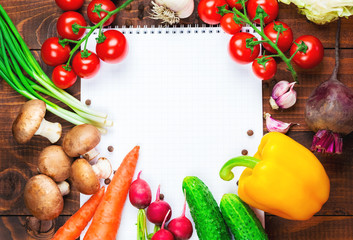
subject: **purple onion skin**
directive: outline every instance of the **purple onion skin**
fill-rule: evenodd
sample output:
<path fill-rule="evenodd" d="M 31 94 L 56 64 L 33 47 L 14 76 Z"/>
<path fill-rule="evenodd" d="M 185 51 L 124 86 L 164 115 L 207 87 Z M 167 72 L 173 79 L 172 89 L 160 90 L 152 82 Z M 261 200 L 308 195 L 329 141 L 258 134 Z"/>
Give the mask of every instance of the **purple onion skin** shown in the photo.
<path fill-rule="evenodd" d="M 332 78 L 318 86 L 307 100 L 305 110 L 305 118 L 308 125 L 311 130 L 316 132 L 322 129 L 330 130 L 333 132 L 339 133 L 343 135 L 347 135 L 353 131 L 353 91 L 345 85 L 336 79 Z"/>

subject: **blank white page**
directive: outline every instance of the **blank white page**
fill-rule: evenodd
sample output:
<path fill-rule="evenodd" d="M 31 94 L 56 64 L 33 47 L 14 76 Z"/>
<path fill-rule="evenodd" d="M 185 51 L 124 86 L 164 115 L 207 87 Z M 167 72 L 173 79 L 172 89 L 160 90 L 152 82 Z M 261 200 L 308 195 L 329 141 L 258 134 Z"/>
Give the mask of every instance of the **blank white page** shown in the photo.
<path fill-rule="evenodd" d="M 116 170 L 126 154 L 136 145 L 141 145 L 140 156 L 134 178 L 141 169 L 142 177 L 150 184 L 154 201 L 157 187 L 161 184 L 161 191 L 172 208 L 172 219 L 181 215 L 183 203 L 182 181 L 185 176 L 197 176 L 208 186 L 218 203 L 224 193 L 236 193 L 236 182 L 243 168 L 237 168 L 234 181 L 226 182 L 219 178 L 219 170 L 226 161 L 233 157 L 241 155 L 241 151 L 246 148 L 251 156 L 255 153 L 263 133 L 262 124 L 262 83 L 252 74 L 251 65 L 239 65 L 232 60 L 228 53 L 228 43 L 231 36 L 225 33 L 219 28 L 149 28 L 131 29 L 118 29 L 125 33 L 129 46 L 129 52 L 125 60 L 118 64 L 107 64 L 101 61 L 101 69 L 93 79 L 81 79 L 81 98 L 84 103 L 87 98 L 91 100 L 93 109 L 108 113 L 110 119 L 114 121 L 114 126 L 103 136 L 98 148 L 103 156 L 110 159 Z M 127 197 L 117 238 L 121 240 L 136 239 L 136 228 L 137 210 L 132 206 Z M 88 41 L 88 49 L 95 52 L 95 34 Z M 90 197 L 81 194 L 81 205 Z M 246 135 L 249 128 L 255 132 L 253 136 Z M 111 145 L 115 152 L 109 153 L 106 148 Z M 153 230 L 153 225 L 148 223 L 149 232 Z M 198 239 L 195 231 L 191 239 Z M 192 218 L 187 207 L 187 217 Z"/>

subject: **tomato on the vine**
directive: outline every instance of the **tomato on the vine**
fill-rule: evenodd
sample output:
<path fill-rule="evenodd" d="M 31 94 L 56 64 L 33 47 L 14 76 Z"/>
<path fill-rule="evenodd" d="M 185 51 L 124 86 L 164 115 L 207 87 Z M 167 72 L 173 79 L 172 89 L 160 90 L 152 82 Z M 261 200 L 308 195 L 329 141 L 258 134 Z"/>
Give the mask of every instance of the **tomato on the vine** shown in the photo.
<path fill-rule="evenodd" d="M 302 44 L 303 41 L 307 47 L 306 51 L 305 53 L 300 51 L 297 52 L 294 56 L 292 60 L 294 63 L 300 67 L 305 69 L 309 69 L 314 67 L 318 65 L 323 59 L 324 53 L 324 49 L 322 44 L 320 40 L 317 38 L 311 35 L 303 35 L 296 39 L 292 46 L 290 50 L 290 54 L 291 56 L 296 52 L 298 48 L 298 44 Z"/>
<path fill-rule="evenodd" d="M 55 85 L 59 88 L 64 89 L 71 87 L 76 81 L 77 80 L 77 76 L 70 66 L 67 66 L 63 64 L 64 65 L 59 65 L 54 68 L 52 75 L 52 80 Z"/>
<path fill-rule="evenodd" d="M 254 19 L 256 15 L 256 11 L 259 5 L 265 12 L 266 12 L 268 16 L 264 18 L 264 24 L 267 24 L 271 22 L 277 18 L 278 13 L 278 9 L 279 9 L 277 0 L 249 0 L 247 4 L 247 11 L 250 19 Z M 260 20 L 258 19 L 257 19 L 253 22 L 260 24 Z"/>
<path fill-rule="evenodd" d="M 223 30 L 229 34 L 233 35 L 241 30 L 242 26 L 243 25 L 235 23 L 234 18 L 233 20 L 234 14 L 232 13 L 228 13 L 224 15 L 221 20 L 221 24 L 220 24 Z"/>
<path fill-rule="evenodd" d="M 52 37 L 45 40 L 46 41 L 42 44 L 41 51 L 41 57 L 45 64 L 49 65 L 50 66 L 57 66 L 57 65 L 65 63 L 69 58 L 71 49 L 69 45 L 62 46 L 59 42 L 59 38 L 57 37 Z"/>
<path fill-rule="evenodd" d="M 293 33 L 291 29 L 288 25 L 284 23 L 279 21 L 269 23 L 264 29 L 264 32 L 267 37 L 274 43 L 276 43 L 279 28 L 283 30 L 282 31 L 279 35 L 277 43 L 278 48 L 283 52 L 285 52 L 289 50 L 292 44 L 293 40 Z M 272 53 L 277 53 L 277 51 L 267 43 L 263 43 L 263 47 L 267 50 Z"/>
<path fill-rule="evenodd" d="M 77 10 L 83 6 L 84 0 L 55 0 L 56 4 L 63 10 L 66 11 Z"/>
<path fill-rule="evenodd" d="M 118 63 L 122 61 L 125 57 L 127 55 L 128 49 L 128 45 L 127 41 L 125 37 L 120 31 L 114 30 L 108 30 L 103 33 L 105 38 L 106 39 L 102 42 L 98 42 L 96 46 L 96 52 L 99 58 L 105 62 L 110 63 Z"/>
<path fill-rule="evenodd" d="M 244 32 L 240 32 L 235 34 L 234 34 L 230 40 L 229 45 L 229 52 L 233 60 L 241 64 L 247 64 L 251 62 L 258 56 L 260 51 L 260 47 L 258 44 L 254 46 L 253 45 L 253 49 L 247 47 L 247 42 L 246 44 L 247 39 L 253 39 L 253 41 L 259 41 L 252 34 Z"/>
<path fill-rule="evenodd" d="M 87 9 L 87 15 L 90 21 L 94 24 L 96 24 L 102 20 L 107 14 L 106 12 L 102 11 L 99 16 L 96 12 L 93 12 L 94 8 L 95 10 L 95 5 L 101 5 L 101 8 L 106 11 L 112 11 L 116 9 L 116 7 L 114 3 L 112 1 L 108 0 L 94 0 L 90 2 Z M 103 24 L 103 26 L 107 26 L 111 24 L 114 20 L 116 16 L 116 14 L 112 16 Z"/>
<path fill-rule="evenodd" d="M 72 67 L 75 73 L 81 78 L 91 78 L 96 75 L 100 68 L 100 60 L 96 54 L 88 50 L 84 51 L 81 51 L 77 53 L 74 57 L 72 61 Z"/>
<path fill-rule="evenodd" d="M 231 9 L 235 8 L 239 10 L 241 10 L 243 8 L 241 3 L 237 3 L 240 1 L 236 0 L 226 0 L 227 3 Z M 247 2 L 244 3 L 247 4 Z"/>
<path fill-rule="evenodd" d="M 259 78 L 263 80 L 267 80 L 272 78 L 275 76 L 277 69 L 277 64 L 273 57 L 265 56 L 260 56 L 253 61 L 252 65 L 252 69 L 255 75 Z"/>
<path fill-rule="evenodd" d="M 219 14 L 218 13 L 218 7 L 222 6 L 227 5 L 227 4 L 226 0 L 201 0 L 198 5 L 198 13 L 201 20 L 210 25 L 219 24 L 221 20 L 222 16 Z"/>
<path fill-rule="evenodd" d="M 74 40 L 78 40 L 82 37 L 85 32 L 85 28 L 79 28 L 77 33 L 76 34 L 73 30 L 73 24 L 77 24 L 81 26 L 87 26 L 87 24 L 84 18 L 80 13 L 72 11 L 67 11 L 69 12 L 64 12 L 59 18 L 57 22 L 57 31 L 59 35 L 63 38 Z"/>

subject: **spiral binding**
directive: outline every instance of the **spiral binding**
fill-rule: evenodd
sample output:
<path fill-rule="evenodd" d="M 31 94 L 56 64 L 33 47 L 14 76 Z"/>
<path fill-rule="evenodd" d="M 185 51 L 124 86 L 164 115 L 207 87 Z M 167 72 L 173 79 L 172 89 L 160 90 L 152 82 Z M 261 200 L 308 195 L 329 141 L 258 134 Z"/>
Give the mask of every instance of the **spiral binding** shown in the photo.
<path fill-rule="evenodd" d="M 157 25 L 159 26 L 151 25 L 150 27 L 146 26 L 141 27 L 139 24 L 135 27 L 132 26 L 128 27 L 124 25 L 121 27 L 113 27 L 109 26 L 109 27 L 103 29 L 103 31 L 113 29 L 121 31 L 124 35 L 131 34 L 188 34 L 194 33 L 209 34 L 226 34 L 221 27 L 217 26 L 210 26 L 194 24 L 194 25 L 189 24 L 187 25 L 173 26 L 169 26 Z M 248 26 L 244 26 L 240 32 L 256 33 L 254 29 Z M 98 28 L 93 33 L 94 35 L 98 34 Z"/>

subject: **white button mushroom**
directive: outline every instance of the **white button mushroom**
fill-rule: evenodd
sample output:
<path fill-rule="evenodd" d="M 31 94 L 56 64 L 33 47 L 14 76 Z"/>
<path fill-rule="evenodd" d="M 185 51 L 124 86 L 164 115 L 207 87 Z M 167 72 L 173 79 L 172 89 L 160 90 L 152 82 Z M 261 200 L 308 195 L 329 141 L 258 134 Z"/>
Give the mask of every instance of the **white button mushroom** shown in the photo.
<path fill-rule="evenodd" d="M 59 184 L 60 188 L 58 186 L 51 178 L 43 174 L 41 174 L 33 177 L 28 180 L 24 189 L 24 201 L 27 208 L 33 216 L 41 220 L 51 220 L 59 216 L 63 209 L 64 204 L 63 195 L 68 194 L 69 190 L 69 184 L 66 182 L 62 182 Z"/>
<path fill-rule="evenodd" d="M 109 160 L 105 158 L 99 158 L 96 164 L 91 165 L 84 159 L 80 158 L 80 159 L 75 160 L 71 166 L 70 173 L 70 178 L 74 187 L 76 187 L 78 191 L 84 194 L 90 195 L 95 193 L 99 190 L 100 186 L 99 180 L 108 178 L 112 172 L 112 168 Z"/>
<path fill-rule="evenodd" d="M 22 107 L 17 117 L 13 123 L 12 128 L 12 132 L 14 137 L 17 142 L 21 144 L 26 143 L 35 135 L 40 135 L 47 138 L 51 143 L 55 143 L 59 140 L 61 136 L 62 128 L 60 123 L 53 123 L 45 120 L 44 118 L 46 111 L 46 106 L 45 102 L 37 99 L 35 99 L 26 102 Z"/>
<path fill-rule="evenodd" d="M 44 174 L 50 177 L 56 182 L 58 182 L 66 180 L 69 176 L 70 172 L 70 168 L 72 160 L 70 157 L 68 157 L 61 146 L 53 145 L 52 145 L 43 149 L 39 156 L 38 163 L 39 172 Z"/>
<path fill-rule="evenodd" d="M 98 129 L 92 125 L 88 124 L 83 124 L 74 127 L 65 135 L 62 146 L 67 155 L 71 157 L 79 157 L 80 155 L 84 158 L 90 161 L 96 157 L 99 153 L 95 148 L 100 142 L 101 135 Z"/>

